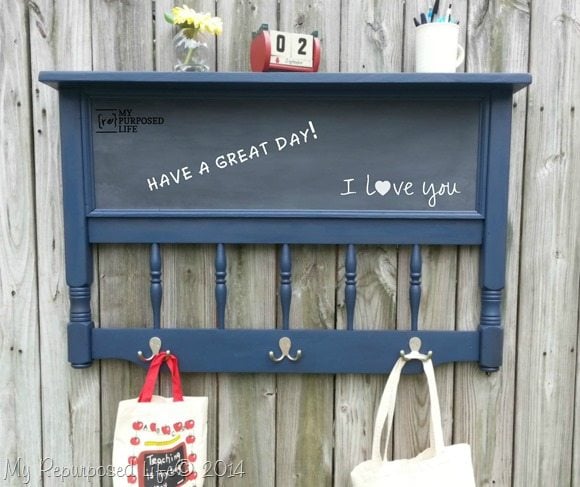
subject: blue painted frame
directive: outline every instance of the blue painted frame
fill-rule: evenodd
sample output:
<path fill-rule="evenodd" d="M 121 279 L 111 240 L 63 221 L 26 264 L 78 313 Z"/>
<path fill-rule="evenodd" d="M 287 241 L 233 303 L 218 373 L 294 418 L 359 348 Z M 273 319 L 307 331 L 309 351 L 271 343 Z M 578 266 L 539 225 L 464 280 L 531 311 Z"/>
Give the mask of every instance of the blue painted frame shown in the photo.
<path fill-rule="evenodd" d="M 321 373 L 387 373 L 412 336 L 422 337 L 424 350 L 432 349 L 434 362 L 477 361 L 483 371 L 496 371 L 502 362 L 503 330 L 501 323 L 501 297 L 504 284 L 512 94 L 532 82 L 529 74 L 406 74 L 319 73 L 311 75 L 292 73 L 216 73 L 40 72 L 39 80 L 60 91 L 61 136 L 67 283 L 70 290 L 70 320 L 68 326 L 69 360 L 74 368 L 89 367 L 95 359 L 125 359 L 139 364 L 137 350 L 146 350 L 149 338 L 159 336 L 166 347 L 179 355 L 183 371 L 212 372 Z M 234 211 L 107 211 L 94 209 L 89 103 L 92 96 L 185 95 L 192 90 L 216 97 L 225 92 L 249 96 L 300 92 L 307 96 L 352 94 L 413 99 L 425 97 L 481 100 L 479 200 L 478 212 L 446 212 Z M 223 313 L 226 298 L 224 245 L 228 243 L 252 243 L 283 244 L 284 308 L 288 310 L 291 272 L 289 244 L 347 244 L 349 317 L 354 312 L 356 263 L 353 244 L 443 244 L 480 246 L 481 317 L 479 331 L 423 331 L 291 330 L 286 326 L 278 330 L 226 329 Z M 95 328 L 91 317 L 92 243 L 153 243 L 151 302 L 161 303 L 159 243 L 216 243 L 216 301 L 221 304 L 216 329 L 151 329 Z M 284 360 L 276 364 L 267 358 L 269 350 L 278 354 L 278 340 L 289 336 L 295 349 L 303 350 L 303 358 L 296 362 Z M 420 295 L 420 257 L 414 247 L 412 301 L 417 309 Z"/>

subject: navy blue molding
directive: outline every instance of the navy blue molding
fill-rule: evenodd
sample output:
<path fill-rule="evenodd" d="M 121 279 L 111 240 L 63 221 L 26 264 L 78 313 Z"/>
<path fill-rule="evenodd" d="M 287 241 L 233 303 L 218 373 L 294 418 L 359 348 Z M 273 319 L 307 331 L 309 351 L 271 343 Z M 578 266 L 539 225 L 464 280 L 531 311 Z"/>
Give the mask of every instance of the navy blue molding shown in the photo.
<path fill-rule="evenodd" d="M 354 320 L 356 300 L 356 288 L 357 266 L 357 260 L 356 247 L 352 244 L 348 244 L 346 249 L 345 260 L 345 298 L 346 318 L 347 330 L 354 330 Z"/>
<path fill-rule="evenodd" d="M 244 87 L 244 85 L 290 85 L 290 88 L 299 85 L 353 85 L 367 87 L 379 84 L 386 84 L 407 88 L 415 86 L 422 88 L 433 86 L 454 89 L 462 87 L 472 91 L 476 88 L 489 88 L 504 85 L 511 91 L 516 92 L 531 83 L 531 75 L 524 73 L 397 73 L 319 73 L 313 74 L 293 73 L 250 73 L 240 72 L 216 73 L 133 72 L 48 71 L 41 71 L 38 80 L 55 88 L 86 86 L 96 86 L 102 88 L 107 86 L 127 88 L 142 88 L 144 84 L 160 86 L 199 85 L 232 85 Z"/>
<path fill-rule="evenodd" d="M 410 287 L 409 292 L 411 321 L 411 330 L 418 330 L 418 326 L 419 312 L 421 297 L 422 258 L 420 245 L 416 244 L 412 246 L 410 261 Z"/>
<path fill-rule="evenodd" d="M 422 338 L 424 351 L 433 350 L 434 363 L 477 361 L 483 371 L 495 371 L 501 366 L 503 341 L 501 311 L 506 262 L 507 213 L 512 94 L 532 82 L 529 74 L 499 73 L 478 74 L 356 73 L 191 73 L 87 72 L 40 72 L 39 80 L 60 90 L 60 105 L 66 265 L 66 276 L 70 294 L 70 317 L 68 326 L 69 360 L 75 368 L 87 367 L 96 359 L 121 359 L 139 363 L 137 350 L 146 350 L 149 338 L 159 336 L 163 347 L 178 354 L 184 371 L 199 372 L 329 373 L 386 373 L 413 335 Z M 436 100 L 450 99 L 480 102 L 477 178 L 476 211 L 274 210 L 147 209 L 95 209 L 91 115 L 92 97 L 118 97 L 227 98 L 283 96 L 287 99 L 308 100 L 320 97 L 357 99 Z M 481 318 L 478 331 L 420 331 L 418 315 L 421 295 L 421 270 L 420 245 L 480 245 Z M 95 329 L 91 318 L 92 243 L 151 243 L 150 286 L 154 328 L 128 329 Z M 360 331 L 354 329 L 357 267 L 356 244 L 412 244 L 410 282 L 411 330 Z M 347 330 L 294 330 L 289 327 L 291 294 L 291 248 L 292 244 L 345 244 L 345 298 Z M 215 273 L 216 329 L 160 329 L 162 289 L 160 244 L 216 244 Z M 226 244 L 281 244 L 280 267 L 281 330 L 226 329 L 227 276 Z M 292 340 L 292 354 L 301 349 L 302 355 L 296 360 L 271 361 L 269 351 L 279 356 L 281 338 Z"/>
<path fill-rule="evenodd" d="M 383 220 L 367 219 L 319 218 L 306 219 L 300 218 L 232 218 L 158 218 L 153 220 L 143 217 L 129 219 L 101 218 L 88 220 L 90 243 L 137 243 L 154 240 L 160 243 L 229 243 L 250 244 L 254 243 L 277 244 L 415 244 L 481 245 L 483 236 L 483 220 L 439 220 L 435 223 L 427 219 L 415 220 L 387 219 Z M 295 231 L 298 226 L 301 232 Z"/>
<path fill-rule="evenodd" d="M 433 359 L 435 364 L 459 361 L 478 361 L 480 334 L 476 331 L 371 331 L 280 329 L 247 329 L 220 330 L 216 329 L 153 329 L 94 328 L 92 334 L 94 359 L 123 359 L 142 365 L 137 354 L 138 350 L 148 350 L 149 339 L 154 336 L 161 338 L 163 349 L 168 349 L 179 357 L 181 370 L 185 372 L 299 373 L 389 373 L 401 350 L 408 351 L 410 337 L 417 336 L 421 338 L 423 351 L 434 350 Z M 279 354 L 278 341 L 283 337 L 289 337 L 292 342 L 292 350 L 302 350 L 302 357 L 296 363 L 286 360 L 276 363 L 269 359 L 269 350 Z M 446 353 L 436 353 L 444 349 Z"/>
<path fill-rule="evenodd" d="M 289 329 L 290 317 L 290 310 L 292 294 L 292 265 L 291 250 L 289 244 L 282 244 L 280 255 L 280 299 L 282 314 L 282 328 L 286 330 Z"/>
<path fill-rule="evenodd" d="M 150 254 L 150 295 L 153 317 L 153 328 L 160 328 L 161 318 L 162 288 L 162 263 L 160 246 L 157 242 L 151 245 Z"/>
<path fill-rule="evenodd" d="M 227 257 L 224 243 L 218 243 L 216 247 L 215 264 L 215 288 L 216 310 L 216 315 L 217 327 L 221 329 L 225 328 L 225 318 L 227 299 Z"/>

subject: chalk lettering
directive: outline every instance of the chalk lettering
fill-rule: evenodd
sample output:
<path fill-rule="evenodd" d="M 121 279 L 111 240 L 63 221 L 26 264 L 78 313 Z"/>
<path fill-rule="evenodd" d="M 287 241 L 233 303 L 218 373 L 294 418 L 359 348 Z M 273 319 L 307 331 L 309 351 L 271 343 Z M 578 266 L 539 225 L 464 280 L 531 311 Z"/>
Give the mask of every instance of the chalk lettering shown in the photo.
<path fill-rule="evenodd" d="M 269 154 L 267 152 L 266 145 L 269 143 L 266 141 L 259 144 L 258 144 L 262 149 L 264 153 L 264 155 L 265 155 Z"/>
<path fill-rule="evenodd" d="M 209 167 L 207 163 L 203 161 L 202 161 L 200 165 L 199 174 L 202 175 L 206 173 L 209 173 Z"/>
<path fill-rule="evenodd" d="M 226 161 L 225 162 L 225 157 L 224 155 L 220 155 L 215 159 L 215 163 L 217 167 L 221 169 L 227 167 L 228 165 Z"/>
<path fill-rule="evenodd" d="M 248 160 L 248 158 L 246 154 L 243 149 L 239 149 L 237 152 L 237 155 L 240 163 L 242 163 Z"/>
<path fill-rule="evenodd" d="M 171 177 L 176 184 L 179 184 L 180 176 L 180 172 L 179 170 L 174 174 L 171 170 L 169 173 Z"/>
<path fill-rule="evenodd" d="M 299 137 L 296 133 L 292 133 L 291 135 L 290 142 L 290 146 L 292 147 L 295 145 L 300 145 L 300 141 Z"/>
<path fill-rule="evenodd" d="M 369 197 L 370 196 L 376 193 L 376 191 L 372 190 L 372 192 L 370 191 L 369 190 L 370 177 L 367 173 L 366 189 L 366 193 Z"/>
<path fill-rule="evenodd" d="M 147 178 L 147 181 L 149 188 L 150 191 L 157 190 L 158 188 L 158 184 L 155 178 L 153 177 L 151 178 Z"/>
<path fill-rule="evenodd" d="M 308 123 L 312 132 L 314 140 L 315 139 L 319 138 L 318 137 L 312 121 L 309 121 Z"/>
<path fill-rule="evenodd" d="M 161 178 L 160 179 L 160 183 L 159 185 L 161 188 L 167 185 L 168 187 L 170 184 L 169 178 L 166 174 L 162 174 Z"/>
<path fill-rule="evenodd" d="M 347 191 L 343 193 L 340 193 L 341 196 L 353 194 L 356 194 L 356 191 L 351 191 L 351 182 L 354 181 L 354 178 L 350 178 L 352 179 L 346 179 L 342 180 L 347 184 Z"/>
<path fill-rule="evenodd" d="M 230 165 L 231 166 L 238 163 L 238 162 L 236 158 L 236 153 L 231 152 L 226 154 L 228 161 L 228 162 Z"/>
<path fill-rule="evenodd" d="M 251 146 L 249 153 L 249 159 L 251 160 L 255 157 L 259 157 L 259 152 L 257 147 L 255 146 Z"/>
<path fill-rule="evenodd" d="M 441 183 L 437 189 L 436 185 L 433 183 L 429 183 L 428 186 L 425 180 L 422 185 L 423 195 L 429 196 L 428 201 L 428 205 L 432 208 L 436 206 L 438 196 L 452 196 L 456 194 L 462 194 L 457 187 L 457 183 L 453 183 L 451 187 L 451 182 Z"/>
<path fill-rule="evenodd" d="M 243 164 L 263 156 L 268 156 L 268 144 L 272 141 L 264 141 L 246 148 L 240 148 L 215 156 L 214 163 L 218 169 L 222 169 Z M 158 190 L 174 184 L 180 184 L 193 178 L 193 174 L 188 165 L 176 170 L 170 170 L 158 176 L 153 176 L 146 179 L 147 186 L 150 191 Z M 316 131 L 313 124 L 310 120 L 306 129 L 290 133 L 289 137 L 283 136 L 274 138 L 278 151 L 298 145 L 308 143 L 310 138 L 317 139 Z M 124 119 L 125 123 L 131 122 L 136 123 L 163 123 L 162 118 L 149 117 L 147 120 L 131 116 L 131 109 L 119 112 L 120 117 Z M 211 173 L 207 162 L 201 161 L 199 165 L 198 174 L 203 175 Z M 132 131 L 136 125 L 123 125 L 123 130 Z M 108 121 L 103 117 L 103 121 L 98 121 L 102 129 Z M 350 185 L 347 190 L 348 194 L 355 194 L 356 192 L 350 190 Z"/>
<path fill-rule="evenodd" d="M 398 184 L 394 183 L 392 185 L 393 189 L 396 194 L 396 195 L 400 195 L 403 191 L 407 196 L 413 195 L 415 191 L 411 191 L 412 187 L 413 187 L 413 183 L 408 181 L 402 181 Z"/>
<path fill-rule="evenodd" d="M 147 185 L 150 191 L 158 190 L 159 189 L 172 184 L 180 184 L 183 180 L 187 180 L 192 179 L 193 176 L 188 166 L 184 166 L 174 171 L 170 171 L 167 173 L 163 173 L 159 178 L 153 177 L 147 178 Z"/>

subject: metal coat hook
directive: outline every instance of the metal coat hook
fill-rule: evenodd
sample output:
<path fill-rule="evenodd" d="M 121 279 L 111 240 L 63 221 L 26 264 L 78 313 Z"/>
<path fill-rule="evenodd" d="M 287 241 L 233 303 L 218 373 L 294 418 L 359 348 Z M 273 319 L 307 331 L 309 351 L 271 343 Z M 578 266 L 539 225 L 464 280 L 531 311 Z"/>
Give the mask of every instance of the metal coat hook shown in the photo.
<path fill-rule="evenodd" d="M 149 341 L 149 346 L 151 350 L 152 354 L 150 357 L 146 358 L 141 350 L 138 351 L 138 356 L 142 361 L 147 362 L 151 361 L 156 355 L 160 353 L 162 343 L 160 337 L 152 337 Z M 166 350 L 164 353 L 167 355 L 170 355 L 170 350 Z"/>
<path fill-rule="evenodd" d="M 302 356 L 302 352 L 300 349 L 296 351 L 296 353 L 294 357 L 290 355 L 290 352 L 292 345 L 291 339 L 288 337 L 282 337 L 279 341 L 279 347 L 282 353 L 279 357 L 275 357 L 274 351 L 269 351 L 269 358 L 274 362 L 280 362 L 286 358 L 291 361 L 294 362 L 298 361 Z"/>
<path fill-rule="evenodd" d="M 402 350 L 400 352 L 400 356 L 406 361 L 415 360 L 413 359 L 419 360 L 424 362 L 430 360 L 432 357 L 432 351 L 428 351 L 427 354 L 419 353 L 422 343 L 420 337 L 412 337 L 409 341 L 409 346 L 412 352 L 406 353 Z"/>

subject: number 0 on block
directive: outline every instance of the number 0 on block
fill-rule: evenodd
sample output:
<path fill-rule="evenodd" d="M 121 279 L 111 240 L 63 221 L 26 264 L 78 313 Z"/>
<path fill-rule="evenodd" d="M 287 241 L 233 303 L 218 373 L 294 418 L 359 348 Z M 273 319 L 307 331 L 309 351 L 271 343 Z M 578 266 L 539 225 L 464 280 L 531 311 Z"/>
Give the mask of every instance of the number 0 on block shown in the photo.
<path fill-rule="evenodd" d="M 314 72 L 318 71 L 320 60 L 320 43 L 316 32 L 311 35 L 269 30 L 267 24 L 263 24 L 253 38 L 251 49 L 251 70 L 256 72 L 269 71 L 291 71 Z"/>

